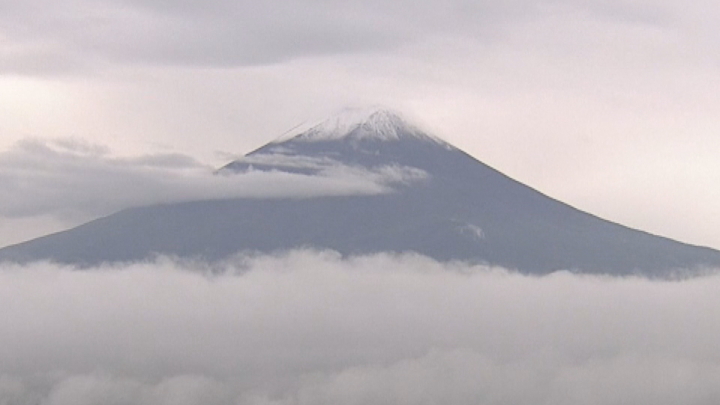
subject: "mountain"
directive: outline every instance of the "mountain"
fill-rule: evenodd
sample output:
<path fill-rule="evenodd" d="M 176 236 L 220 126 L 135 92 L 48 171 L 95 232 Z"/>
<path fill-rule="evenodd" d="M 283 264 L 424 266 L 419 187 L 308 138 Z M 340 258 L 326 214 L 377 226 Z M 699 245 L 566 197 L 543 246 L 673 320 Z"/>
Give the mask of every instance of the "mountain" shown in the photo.
<path fill-rule="evenodd" d="M 219 169 L 217 175 L 232 175 L 252 170 L 277 171 L 315 175 L 333 167 L 348 167 L 369 172 L 399 173 L 399 179 L 388 193 L 292 199 L 235 199 L 191 202 L 131 208 L 66 231 L 0 249 L 0 260 L 24 261 L 45 259 L 88 266 L 102 262 L 139 260 L 158 254 L 220 259 L 241 251 L 274 252 L 297 248 L 331 249 L 347 255 L 381 252 L 415 252 L 443 261 L 457 260 L 498 265 L 526 273 L 543 274 L 562 269 L 590 273 L 666 275 L 678 269 L 697 269 L 720 266 L 720 251 L 688 245 L 609 222 L 553 199 L 506 176 L 440 139 L 425 133 L 394 113 L 382 109 L 365 112 L 352 111 L 341 114 L 291 138 L 272 142 Z"/>

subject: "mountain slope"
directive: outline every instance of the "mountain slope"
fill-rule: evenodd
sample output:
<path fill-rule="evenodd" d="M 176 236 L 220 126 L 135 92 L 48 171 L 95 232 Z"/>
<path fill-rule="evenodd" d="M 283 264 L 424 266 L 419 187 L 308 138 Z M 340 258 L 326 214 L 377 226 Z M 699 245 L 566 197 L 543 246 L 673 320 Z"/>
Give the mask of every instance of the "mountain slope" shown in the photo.
<path fill-rule="evenodd" d="M 274 170 L 313 175 L 329 167 L 347 166 L 369 170 L 401 168 L 421 173 L 417 181 L 399 184 L 393 192 L 375 195 L 288 199 L 201 201 L 129 209 L 70 230 L 0 250 L 0 259 L 21 260 L 51 259 L 62 262 L 86 264 L 143 259 L 157 253 L 219 259 L 240 251 L 270 252 L 302 247 L 330 249 L 349 255 L 384 251 L 403 252 L 413 251 L 441 260 L 461 260 L 499 265 L 530 273 L 546 273 L 561 269 L 618 274 L 637 273 L 663 275 L 676 269 L 720 266 L 720 251 L 687 245 L 608 222 L 552 199 L 504 175 L 439 139 L 424 133 L 387 110 L 358 115 L 354 113 L 333 118 L 292 138 L 271 143 L 220 169 L 218 174 L 225 175 L 252 170 Z"/>

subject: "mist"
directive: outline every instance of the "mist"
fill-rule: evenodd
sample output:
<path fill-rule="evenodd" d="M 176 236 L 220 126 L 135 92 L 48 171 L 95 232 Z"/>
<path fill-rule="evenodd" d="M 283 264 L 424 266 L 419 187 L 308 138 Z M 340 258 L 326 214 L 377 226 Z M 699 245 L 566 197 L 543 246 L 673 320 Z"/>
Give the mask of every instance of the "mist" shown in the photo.
<path fill-rule="evenodd" d="M 0 265 L 0 305 L 5 309 L 0 321 L 0 404 L 431 404 L 442 403 L 473 404 L 712 404 L 720 397 L 720 349 L 717 344 L 720 276 L 715 271 L 701 277 L 678 280 L 656 280 L 580 275 L 560 271 L 544 277 L 525 276 L 503 269 L 457 263 L 442 264 L 421 256 L 382 254 L 344 259 L 335 253 L 301 250 L 273 256 L 239 256 L 227 261 L 211 263 L 160 258 L 152 262 L 104 266 L 86 270 L 46 263 Z"/>

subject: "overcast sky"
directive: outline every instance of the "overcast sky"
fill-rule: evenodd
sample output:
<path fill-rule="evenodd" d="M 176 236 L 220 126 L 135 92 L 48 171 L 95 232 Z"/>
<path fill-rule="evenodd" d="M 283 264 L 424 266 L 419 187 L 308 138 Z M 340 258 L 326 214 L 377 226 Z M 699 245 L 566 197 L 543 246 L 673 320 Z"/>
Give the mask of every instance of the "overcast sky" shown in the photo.
<path fill-rule="evenodd" d="M 112 161 L 136 162 L 149 156 L 174 156 L 176 164 L 216 167 L 275 138 L 300 123 L 314 122 L 346 105 L 382 104 L 400 111 L 420 125 L 494 167 L 550 195 L 588 211 L 622 223 L 686 241 L 720 248 L 720 99 L 720 3 L 705 1 L 649 0 L 463 1 L 459 0 L 387 1 L 363 0 L 203 1 L 119 0 L 5 0 L 0 3 L 0 145 L 2 165 L 28 142 L 59 142 Z M 24 216 L 0 214 L 0 231 L 11 232 L 20 223 L 37 233 L 71 224 L 50 212 Z M 16 195 L 29 201 L 34 195 Z"/>

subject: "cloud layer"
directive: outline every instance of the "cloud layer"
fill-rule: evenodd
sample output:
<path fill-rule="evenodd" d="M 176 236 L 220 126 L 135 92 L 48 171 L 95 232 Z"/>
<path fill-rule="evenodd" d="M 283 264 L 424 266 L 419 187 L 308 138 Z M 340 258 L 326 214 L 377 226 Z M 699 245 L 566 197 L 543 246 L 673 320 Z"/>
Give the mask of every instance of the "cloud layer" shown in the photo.
<path fill-rule="evenodd" d="M 142 64 L 226 67 L 275 63 L 297 58 L 354 53 L 394 51 L 441 37 L 448 37 L 476 41 L 492 46 L 499 41 L 517 41 L 516 32 L 525 33 L 551 16 L 563 15 L 563 20 L 583 20 L 591 25 L 582 32 L 587 34 L 599 25 L 618 31 L 632 30 L 679 33 L 683 40 L 691 38 L 690 28 L 706 38 L 702 41 L 692 41 L 698 45 L 715 46 L 718 38 L 712 34 L 710 22 L 718 10 L 703 6 L 705 18 L 690 26 L 687 20 L 703 17 L 700 8 L 672 1 L 653 2 L 628 0 L 602 1 L 581 1 L 565 0 L 544 4 L 521 0 L 503 2 L 454 0 L 450 1 L 425 0 L 421 2 L 401 0 L 390 3 L 377 1 L 317 1 L 305 0 L 257 2 L 209 1 L 198 4 L 186 1 L 169 3 L 152 0 L 75 0 L 66 2 L 36 1 L 31 5 L 18 1 L 4 2 L 1 36 L 9 45 L 0 52 L 0 71 L 39 74 L 55 71 L 76 72 L 106 64 Z M 532 39 L 542 46 L 559 39 L 566 53 L 586 37 L 570 38 L 563 36 L 563 26 Z"/>
<path fill-rule="evenodd" d="M 5 264 L 0 269 L 0 305 L 5 309 L 0 324 L 0 403 L 86 404 L 99 403 L 136 404 L 501 404 L 676 404 L 712 404 L 720 398 L 720 351 L 717 346 L 720 277 L 716 275 L 681 281 L 652 281 L 643 279 L 581 276 L 561 272 L 545 277 L 530 277 L 495 269 L 457 264 L 443 265 L 422 257 L 380 255 L 342 260 L 332 253 L 298 251 L 282 256 L 239 257 L 228 263 L 192 263 L 169 260 L 82 271 L 40 263 L 22 267 Z"/>
<path fill-rule="evenodd" d="M 196 200 L 235 198 L 306 198 L 335 195 L 374 194 L 392 191 L 393 187 L 403 183 L 422 180 L 427 174 L 417 169 L 396 166 L 379 168 L 371 171 L 342 165 L 337 162 L 324 162 L 315 176 L 275 171 L 252 171 L 235 174 L 214 174 L 212 168 L 181 154 L 159 154 L 128 158 L 116 157 L 103 147 L 72 140 L 50 141 L 24 140 L 7 152 L 0 153 L 0 187 L 5 191 L 0 203 L 0 245 L 19 241 L 24 235 L 16 229 L 37 226 L 38 231 L 52 230 L 54 221 L 74 224 L 134 206 Z M 314 162 L 295 162 L 300 165 Z M 31 233 L 27 236 L 41 236 Z"/>

